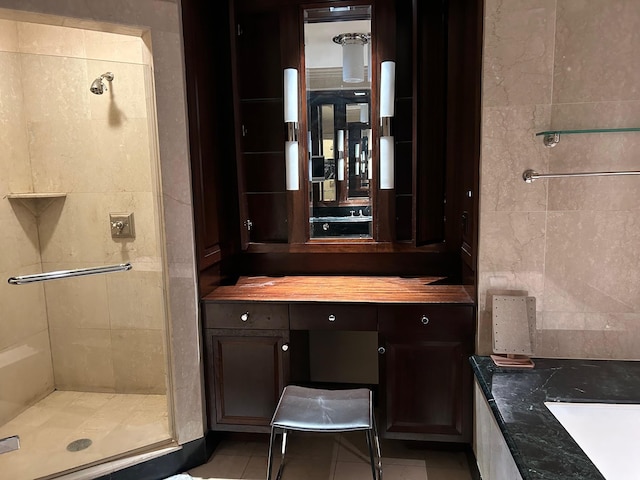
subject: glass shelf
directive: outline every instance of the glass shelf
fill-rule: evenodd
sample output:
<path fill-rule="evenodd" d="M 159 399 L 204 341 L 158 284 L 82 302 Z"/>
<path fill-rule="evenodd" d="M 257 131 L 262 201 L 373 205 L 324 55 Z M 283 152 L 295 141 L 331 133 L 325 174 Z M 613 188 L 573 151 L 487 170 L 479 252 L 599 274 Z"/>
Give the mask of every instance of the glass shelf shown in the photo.
<path fill-rule="evenodd" d="M 60 192 L 48 192 L 46 193 L 10 193 L 5 196 L 10 200 L 17 200 L 35 216 L 38 216 L 51 205 L 53 201 L 59 198 L 65 198 L 67 194 Z"/>
<path fill-rule="evenodd" d="M 640 132 L 640 127 L 632 127 L 630 128 L 606 128 L 584 129 L 571 129 L 561 130 L 563 129 L 543 131 L 536 133 L 536 136 L 543 136 L 543 141 L 546 147 L 554 147 L 560 140 L 560 134 L 580 134 L 603 133 L 613 133 L 636 132 Z"/>

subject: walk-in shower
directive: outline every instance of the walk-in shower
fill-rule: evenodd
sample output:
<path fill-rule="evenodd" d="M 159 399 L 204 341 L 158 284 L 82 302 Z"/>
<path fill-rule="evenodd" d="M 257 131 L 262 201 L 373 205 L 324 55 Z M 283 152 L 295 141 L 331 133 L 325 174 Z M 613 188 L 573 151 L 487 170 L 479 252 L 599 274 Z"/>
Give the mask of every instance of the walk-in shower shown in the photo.
<path fill-rule="evenodd" d="M 106 72 L 92 82 L 90 89 L 91 92 L 97 95 L 101 95 L 108 89 L 103 80 L 106 80 L 111 83 L 114 79 L 114 74 L 111 72 Z"/>
<path fill-rule="evenodd" d="M 171 444 L 173 436 L 169 420 L 167 351 L 166 274 L 161 217 L 161 198 L 151 53 L 140 37 L 50 24 L 37 24 L 0 16 L 0 125 L 0 172 L 0 251 L 0 396 L 0 477 L 15 480 L 46 478 Z M 131 218 L 136 217 L 135 235 L 113 235 L 113 218 Z M 114 75 L 118 84 L 118 122 L 113 122 L 115 99 L 106 102 L 93 96 L 111 88 Z M 42 78 L 57 79 L 52 88 L 42 89 Z"/>

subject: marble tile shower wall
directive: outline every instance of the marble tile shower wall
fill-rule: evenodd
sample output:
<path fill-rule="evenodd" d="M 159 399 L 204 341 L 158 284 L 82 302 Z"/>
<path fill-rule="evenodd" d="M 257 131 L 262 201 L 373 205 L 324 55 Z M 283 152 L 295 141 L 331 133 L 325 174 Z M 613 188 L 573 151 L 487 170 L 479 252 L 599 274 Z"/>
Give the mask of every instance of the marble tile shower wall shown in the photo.
<path fill-rule="evenodd" d="M 20 77 L 20 59 L 17 53 L 17 31 L 14 23 L 0 21 L 0 126 L 0 225 L 0 247 L 3 253 L 0 257 L 0 387 L 0 425 L 4 423 L 19 413 L 25 405 L 37 401 L 52 391 L 54 384 L 44 290 L 42 284 L 25 289 L 13 287 L 6 282 L 7 278 L 22 272 L 26 274 L 39 272 L 41 267 L 38 233 L 36 219 L 28 210 L 14 205 L 3 198 L 9 192 L 32 191 L 32 184 L 29 163 L 29 150 Z"/>
<path fill-rule="evenodd" d="M 640 133 L 565 135 L 554 149 L 545 148 L 535 133 L 550 129 L 640 127 L 640 30 L 640 3 L 635 0 L 487 0 L 485 6 L 479 267 L 480 354 L 491 352 L 491 308 L 489 294 L 505 291 L 525 291 L 537 298 L 537 331 L 535 352 L 539 356 L 638 359 L 640 349 L 640 177 L 573 178 L 540 180 L 528 185 L 520 177 L 528 167 L 540 172 L 572 172 L 640 169 Z"/>
<path fill-rule="evenodd" d="M 17 385 L 16 379 L 39 379 L 28 395 L 9 399 L 14 411 L 44 395 L 53 388 L 130 393 L 165 393 L 164 310 L 156 195 L 151 181 L 157 173 L 152 167 L 151 144 L 145 86 L 150 80 L 149 53 L 140 38 L 65 27 L 0 20 L 0 63 L 2 67 L 0 94 L 0 138 L 1 196 L 17 192 L 66 192 L 67 198 L 55 201 L 36 217 L 16 201 L 0 201 L 0 218 L 7 227 L 0 234 L 0 245 L 4 250 L 18 253 L 0 261 L 0 271 L 6 277 L 20 273 L 77 268 L 131 261 L 136 267 L 129 272 L 104 276 L 87 277 L 19 287 L 0 285 L 3 316 L 0 326 L 0 351 L 7 351 L 36 340 L 46 346 L 34 357 L 44 359 L 38 363 L 31 357 L 0 369 L 0 384 Z M 109 212 L 135 212 L 136 239 L 115 241 L 110 237 Z M 99 97 L 88 92 L 92 80 L 108 70 L 116 75 L 109 91 Z M 0 397 L 0 410 L 6 400 Z"/>

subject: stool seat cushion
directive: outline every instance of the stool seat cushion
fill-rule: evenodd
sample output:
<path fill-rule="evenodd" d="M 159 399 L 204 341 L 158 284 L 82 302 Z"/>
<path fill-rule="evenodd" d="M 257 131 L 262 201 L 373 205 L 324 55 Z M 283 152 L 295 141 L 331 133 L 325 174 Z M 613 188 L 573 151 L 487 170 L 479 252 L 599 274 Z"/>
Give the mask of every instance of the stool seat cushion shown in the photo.
<path fill-rule="evenodd" d="M 272 420 L 271 425 L 277 427 L 291 430 L 323 432 L 333 432 L 363 430 L 372 429 L 373 404 L 371 391 L 365 388 L 342 390 L 330 390 L 289 385 L 284 389 Z"/>

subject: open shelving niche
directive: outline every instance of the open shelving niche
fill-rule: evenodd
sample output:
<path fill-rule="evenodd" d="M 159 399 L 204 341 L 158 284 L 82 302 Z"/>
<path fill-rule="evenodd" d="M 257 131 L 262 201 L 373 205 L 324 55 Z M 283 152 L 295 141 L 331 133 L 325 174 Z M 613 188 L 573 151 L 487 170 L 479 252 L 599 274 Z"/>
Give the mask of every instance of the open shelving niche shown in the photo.
<path fill-rule="evenodd" d="M 68 194 L 61 192 L 50 192 L 46 193 L 8 193 L 5 198 L 12 200 L 18 201 L 36 217 L 46 210 L 54 201 L 61 198 L 65 198 Z"/>

